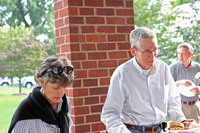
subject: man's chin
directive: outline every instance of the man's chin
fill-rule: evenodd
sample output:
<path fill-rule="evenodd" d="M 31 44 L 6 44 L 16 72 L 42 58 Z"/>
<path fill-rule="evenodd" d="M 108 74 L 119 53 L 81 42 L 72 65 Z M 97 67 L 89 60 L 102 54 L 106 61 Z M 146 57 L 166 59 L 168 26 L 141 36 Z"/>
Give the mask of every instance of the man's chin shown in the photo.
<path fill-rule="evenodd" d="M 153 65 L 148 65 L 147 67 L 146 65 L 146 70 L 147 70 L 153 67 Z"/>
<path fill-rule="evenodd" d="M 148 67 L 150 68 L 154 66 L 154 62 L 150 63 L 149 63 Z"/>

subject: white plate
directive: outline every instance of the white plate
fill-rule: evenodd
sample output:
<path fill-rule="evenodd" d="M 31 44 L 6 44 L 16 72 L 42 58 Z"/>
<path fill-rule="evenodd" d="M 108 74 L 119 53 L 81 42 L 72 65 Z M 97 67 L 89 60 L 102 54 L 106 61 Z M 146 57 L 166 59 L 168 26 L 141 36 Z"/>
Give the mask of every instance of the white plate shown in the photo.
<path fill-rule="evenodd" d="M 195 129 L 182 130 L 175 130 L 171 131 L 173 130 L 168 130 L 167 133 L 170 133 L 168 132 L 173 133 L 200 133 L 200 128 L 193 128 Z"/>
<path fill-rule="evenodd" d="M 195 94 L 191 91 L 192 87 L 188 87 L 180 85 L 178 88 L 178 89 L 180 93 L 181 94 L 185 96 L 190 97 L 194 96 Z"/>
<path fill-rule="evenodd" d="M 196 128 L 192 129 L 184 130 L 172 130 L 174 131 L 170 130 L 166 131 L 169 133 L 169 132 L 172 133 L 200 133 L 200 129 L 198 128 L 194 129 Z"/>

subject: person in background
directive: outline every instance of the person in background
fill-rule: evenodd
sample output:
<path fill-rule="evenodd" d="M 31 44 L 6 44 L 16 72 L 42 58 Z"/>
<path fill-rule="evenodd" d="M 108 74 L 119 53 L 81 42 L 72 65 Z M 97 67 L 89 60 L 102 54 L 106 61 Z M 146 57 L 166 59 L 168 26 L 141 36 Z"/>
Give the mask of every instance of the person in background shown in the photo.
<path fill-rule="evenodd" d="M 8 133 L 70 133 L 72 124 L 71 113 L 71 103 L 69 99 L 65 94 L 68 86 L 73 82 L 74 78 L 74 74 L 72 65 L 69 62 L 67 58 L 59 56 L 51 56 L 44 60 L 41 66 L 36 73 L 36 76 L 40 84 L 39 86 L 35 87 L 26 99 L 21 102 L 14 115 L 11 122 Z"/>
<path fill-rule="evenodd" d="M 200 71 L 200 64 L 196 62 L 191 59 L 193 55 L 194 50 L 192 46 L 188 43 L 182 43 L 177 47 L 178 61 L 170 65 L 171 74 L 176 82 L 177 87 L 182 87 L 182 89 L 186 88 L 183 86 L 190 87 L 191 89 L 191 90 L 195 95 L 191 96 L 193 95 L 188 96 L 180 94 L 181 96 L 182 110 L 187 119 L 194 119 L 198 122 L 196 123 L 200 123 L 200 108 L 199 95 L 198 97 L 199 91 L 199 87 L 200 81 L 199 77 Z"/>
<path fill-rule="evenodd" d="M 171 75 L 170 70 L 167 64 L 157 59 L 156 60 L 158 48 L 157 37 L 153 31 L 145 27 L 139 27 L 130 32 L 130 36 L 131 52 L 134 57 L 133 58 L 117 67 L 112 76 L 110 80 L 110 84 L 106 100 L 102 110 L 101 117 L 102 122 L 104 123 L 108 132 L 109 133 L 162 133 L 165 128 L 165 123 L 168 116 L 174 122 L 192 121 L 194 120 L 186 120 L 185 116 L 181 110 L 181 101 L 179 93 L 174 89 L 176 86 L 174 81 Z"/>

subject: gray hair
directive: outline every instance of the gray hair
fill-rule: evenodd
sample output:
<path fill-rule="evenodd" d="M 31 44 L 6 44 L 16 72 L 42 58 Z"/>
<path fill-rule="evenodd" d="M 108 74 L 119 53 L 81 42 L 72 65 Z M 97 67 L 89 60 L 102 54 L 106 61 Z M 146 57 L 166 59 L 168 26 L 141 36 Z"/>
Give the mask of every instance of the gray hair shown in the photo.
<path fill-rule="evenodd" d="M 194 52 L 194 50 L 191 44 L 187 43 L 183 43 L 181 44 L 176 48 L 178 49 L 182 47 L 187 49 L 187 50 L 189 54 Z"/>
<path fill-rule="evenodd" d="M 46 72 L 50 69 L 56 67 L 61 67 L 63 68 L 65 66 L 72 66 L 68 60 L 67 58 L 60 56 L 51 56 L 47 58 L 43 61 L 43 62 L 41 66 L 36 73 L 37 80 L 40 77 L 42 77 L 45 82 L 45 84 L 48 82 L 54 83 L 58 83 L 60 85 L 65 87 L 70 85 L 74 80 L 74 72 L 73 72 L 69 74 L 68 74 L 64 72 L 58 75 L 56 75 L 51 72 Z"/>
<path fill-rule="evenodd" d="M 155 33 L 151 30 L 145 27 L 140 27 L 138 28 L 137 28 L 131 31 L 130 36 L 130 41 L 131 47 L 139 48 L 140 46 L 140 40 L 143 39 L 156 39 L 156 44 L 157 42 L 157 38 Z"/>

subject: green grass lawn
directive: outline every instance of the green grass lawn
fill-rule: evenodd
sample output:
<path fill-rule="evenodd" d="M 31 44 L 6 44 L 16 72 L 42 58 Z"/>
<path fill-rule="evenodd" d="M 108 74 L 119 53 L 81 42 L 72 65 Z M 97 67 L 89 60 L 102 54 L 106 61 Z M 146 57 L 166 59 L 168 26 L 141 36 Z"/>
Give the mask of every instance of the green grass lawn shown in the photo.
<path fill-rule="evenodd" d="M 24 88 L 23 87 L 20 95 L 19 92 L 19 88 L 17 87 L 4 87 L 0 86 L 0 133 L 7 133 L 11 120 L 12 117 L 16 109 L 22 100 L 28 96 L 28 95 L 32 90 L 33 89 Z"/>
<path fill-rule="evenodd" d="M 23 94 L 19 95 L 19 88 L 17 87 L 4 87 L 0 86 L 0 133 L 7 133 L 11 120 L 12 117 L 16 109 L 22 100 L 25 99 L 32 90 L 33 89 L 23 88 L 22 89 L 22 93 Z M 169 121 L 169 119 L 166 120 Z"/>

